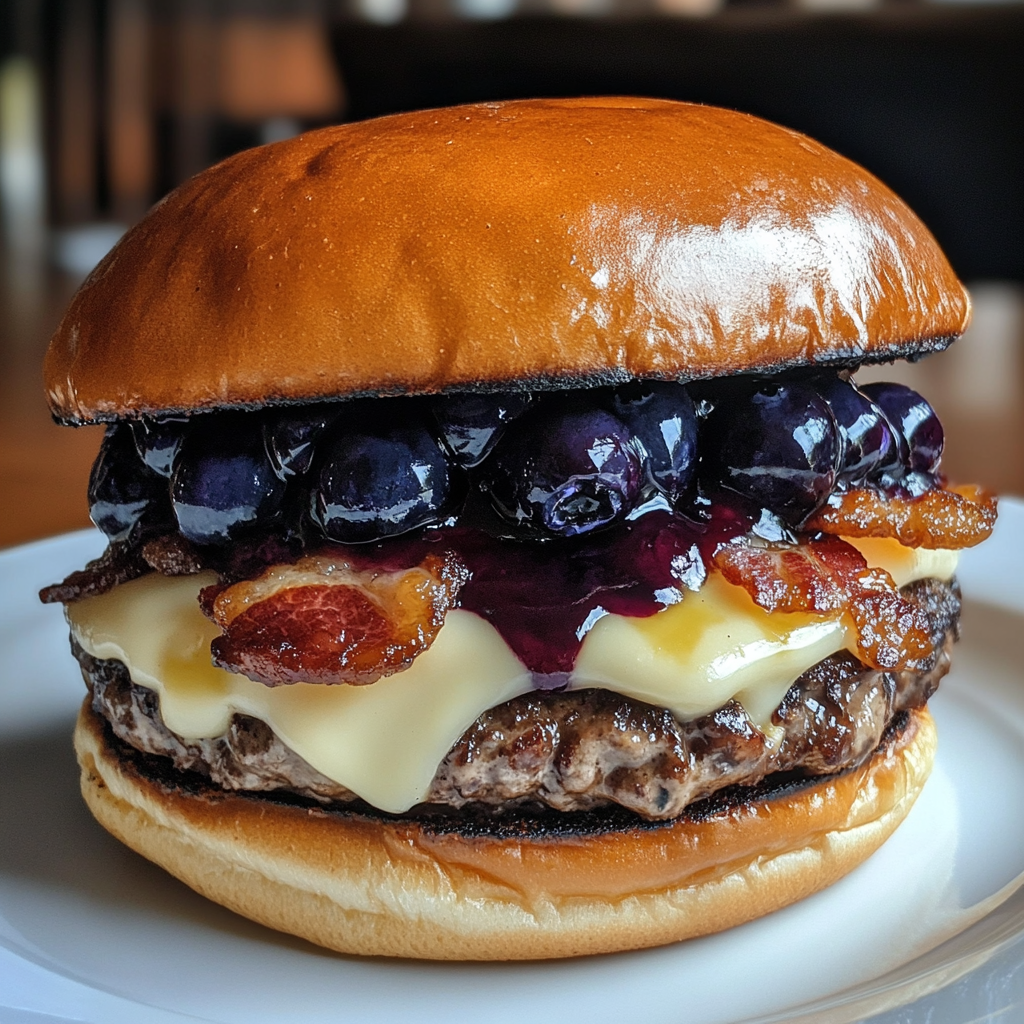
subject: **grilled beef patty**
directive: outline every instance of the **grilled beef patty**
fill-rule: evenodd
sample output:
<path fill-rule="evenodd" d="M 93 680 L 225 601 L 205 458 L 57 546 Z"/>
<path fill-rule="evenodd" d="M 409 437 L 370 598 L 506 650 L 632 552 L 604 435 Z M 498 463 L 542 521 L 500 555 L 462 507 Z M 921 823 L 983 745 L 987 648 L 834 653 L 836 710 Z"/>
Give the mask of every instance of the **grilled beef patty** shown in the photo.
<path fill-rule="evenodd" d="M 813 666 L 794 683 L 773 715 L 772 736 L 758 728 L 735 700 L 699 719 L 681 723 L 668 711 L 604 690 L 529 693 L 483 713 L 455 744 L 437 770 L 426 803 L 457 808 L 469 805 L 497 813 L 526 805 L 545 805 L 560 811 L 576 811 L 617 804 L 653 821 L 676 817 L 690 804 L 731 785 L 753 785 L 775 772 L 829 774 L 855 766 L 870 757 L 895 714 L 924 705 L 948 670 L 952 646 L 959 636 L 960 595 L 958 585 L 927 578 L 904 587 L 902 593 L 925 611 L 930 624 L 935 654 L 921 670 L 891 673 L 871 669 L 847 652 L 839 652 Z M 224 735 L 213 739 L 185 740 L 168 730 L 161 720 L 156 692 L 132 683 L 122 662 L 95 659 L 73 644 L 91 692 L 94 710 L 105 718 L 118 738 L 140 751 L 169 758 L 176 769 L 196 771 L 226 790 L 290 792 L 326 803 L 355 801 L 355 794 L 319 773 L 282 743 L 264 722 L 236 713 Z"/>

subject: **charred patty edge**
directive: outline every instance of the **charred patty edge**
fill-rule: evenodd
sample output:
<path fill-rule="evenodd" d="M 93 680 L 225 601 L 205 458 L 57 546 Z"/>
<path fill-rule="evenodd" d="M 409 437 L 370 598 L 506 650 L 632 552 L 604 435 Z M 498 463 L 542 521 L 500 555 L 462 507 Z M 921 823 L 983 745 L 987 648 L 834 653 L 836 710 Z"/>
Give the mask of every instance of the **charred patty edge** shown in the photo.
<path fill-rule="evenodd" d="M 106 744 L 118 759 L 122 771 L 166 792 L 215 805 L 237 799 L 296 809 L 313 816 L 349 821 L 411 826 L 428 835 L 441 837 L 454 834 L 466 839 L 529 840 L 559 840 L 670 829 L 681 822 L 699 823 L 757 804 L 786 798 L 856 771 L 863 761 L 826 776 L 792 772 L 773 773 L 754 785 L 732 785 L 688 806 L 679 816 L 666 819 L 650 819 L 615 804 L 589 810 L 562 812 L 543 805 L 521 806 L 497 816 L 489 808 L 474 804 L 457 810 L 421 803 L 402 814 L 387 813 L 360 799 L 324 805 L 307 797 L 281 790 L 264 792 L 226 790 L 214 785 L 199 772 L 175 769 L 168 758 L 142 752 L 117 737 L 103 716 L 90 709 L 99 724 Z M 912 712 L 900 711 L 892 718 L 872 756 L 879 750 L 899 743 L 915 719 Z"/>
<path fill-rule="evenodd" d="M 768 776 L 789 774 L 814 778 L 856 767 L 870 757 L 896 714 L 925 704 L 948 669 L 952 645 L 957 638 L 960 602 L 957 584 L 925 579 L 904 588 L 904 593 L 927 613 L 933 634 L 934 656 L 921 672 L 884 673 L 868 668 L 847 652 L 839 652 L 813 666 L 794 683 L 773 716 L 783 740 L 771 742 L 735 700 L 693 722 L 679 722 L 669 711 L 604 690 L 526 694 L 484 712 L 454 745 L 437 770 L 422 814 L 453 809 L 491 817 L 544 807 L 559 813 L 578 813 L 615 804 L 646 819 L 673 820 L 688 807 L 731 785 L 755 786 Z M 222 737 L 186 742 L 162 725 L 157 694 L 132 682 L 122 662 L 95 659 L 73 644 L 93 697 L 93 706 L 120 740 L 152 756 L 165 756 L 177 771 L 192 771 L 226 792 L 288 792 L 324 806 L 361 803 L 355 794 L 324 776 L 284 745 L 264 722 L 237 713 Z"/>

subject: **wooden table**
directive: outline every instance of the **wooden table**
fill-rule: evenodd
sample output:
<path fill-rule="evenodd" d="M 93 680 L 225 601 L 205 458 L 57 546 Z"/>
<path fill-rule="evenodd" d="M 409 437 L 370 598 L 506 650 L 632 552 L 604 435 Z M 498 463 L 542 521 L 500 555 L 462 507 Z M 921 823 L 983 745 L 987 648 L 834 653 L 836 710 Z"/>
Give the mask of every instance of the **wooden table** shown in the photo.
<path fill-rule="evenodd" d="M 102 428 L 61 429 L 50 420 L 42 394 L 41 363 L 46 343 L 74 289 L 74 281 L 50 272 L 35 274 L 2 262 L 3 288 L 0 294 L 0 548 L 89 525 L 86 497 L 88 474 L 102 435 Z M 869 370 L 858 379 L 899 379 L 922 391 L 935 405 L 946 428 L 947 447 L 943 465 L 953 480 L 979 481 L 1003 493 L 1024 496 L 1024 291 L 998 286 L 977 288 L 977 329 L 950 350 L 913 366 L 906 364 Z"/>
<path fill-rule="evenodd" d="M 89 470 L 102 438 L 102 428 L 67 429 L 56 426 L 50 418 L 43 395 L 41 364 L 48 340 L 74 290 L 75 282 L 51 273 L 33 273 L 31 267 L 14 267 L 4 260 L 0 296 L 0 548 L 90 525 L 86 497 Z"/>

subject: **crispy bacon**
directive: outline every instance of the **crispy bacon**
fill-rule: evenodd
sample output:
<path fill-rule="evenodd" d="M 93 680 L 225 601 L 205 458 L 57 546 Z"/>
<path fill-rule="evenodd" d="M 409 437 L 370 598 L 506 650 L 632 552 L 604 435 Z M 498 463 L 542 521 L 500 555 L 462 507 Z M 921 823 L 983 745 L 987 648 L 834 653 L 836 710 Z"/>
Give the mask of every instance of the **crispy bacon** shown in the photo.
<path fill-rule="evenodd" d="M 977 545 L 991 534 L 996 518 L 996 498 L 975 484 L 944 489 L 929 490 L 918 497 L 888 497 L 872 489 L 856 489 L 832 495 L 827 504 L 808 520 L 802 529 L 849 537 L 890 537 L 909 547 L 958 549 Z"/>
<path fill-rule="evenodd" d="M 166 576 L 179 576 L 196 574 L 204 568 L 202 559 L 194 546 L 179 533 L 171 533 L 150 539 L 141 546 L 141 554 L 146 563 L 152 568 Z"/>
<path fill-rule="evenodd" d="M 417 567 L 389 572 L 356 568 L 350 561 L 328 554 L 307 556 L 292 564 L 271 566 L 254 579 L 206 588 L 199 595 L 202 609 L 224 632 L 211 642 L 214 664 L 270 685 L 298 682 L 367 684 L 405 668 L 432 643 L 468 574 L 465 568 L 451 553 L 427 555 Z"/>
<path fill-rule="evenodd" d="M 720 547 L 713 562 L 729 582 L 744 588 L 758 605 L 769 612 L 799 612 L 817 614 L 840 612 L 847 614 L 856 629 L 858 653 L 862 661 L 874 668 L 889 671 L 921 668 L 933 651 L 926 615 L 914 604 L 903 598 L 891 577 L 883 569 L 869 568 L 862 554 L 839 538 L 827 537 L 821 540 L 807 540 L 796 546 L 755 546 L 736 542 Z"/>
<path fill-rule="evenodd" d="M 89 561 L 84 569 L 73 572 L 62 581 L 43 588 L 38 594 L 42 603 L 61 603 L 68 604 L 105 593 L 122 583 L 135 579 L 145 574 L 149 568 L 138 552 L 131 549 L 126 543 L 110 543 L 99 558 Z"/>
<path fill-rule="evenodd" d="M 715 564 L 729 582 L 744 588 L 758 605 L 769 612 L 827 613 L 845 610 L 849 600 L 848 589 L 844 584 L 867 566 L 863 556 L 849 544 L 832 538 L 821 541 L 786 547 L 773 546 L 767 547 L 733 543 L 720 547 L 714 558 Z"/>

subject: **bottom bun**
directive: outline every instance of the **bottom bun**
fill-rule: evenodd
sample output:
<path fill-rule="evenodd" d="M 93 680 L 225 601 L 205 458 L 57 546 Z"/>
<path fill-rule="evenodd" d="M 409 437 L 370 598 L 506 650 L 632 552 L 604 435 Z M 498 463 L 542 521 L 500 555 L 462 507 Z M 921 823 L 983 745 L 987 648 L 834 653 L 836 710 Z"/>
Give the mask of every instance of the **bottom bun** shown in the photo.
<path fill-rule="evenodd" d="M 85 799 L 98 821 L 120 840 L 207 897 L 257 922 L 341 952 L 434 959 L 491 960 L 564 957 L 647 947 L 723 930 L 800 900 L 837 880 L 873 853 L 904 819 L 930 773 L 936 745 L 934 723 L 924 708 L 900 718 L 868 763 L 839 775 L 810 780 L 780 781 L 701 802 L 677 820 L 647 823 L 616 812 L 559 815 L 553 812 L 513 819 L 397 818 L 224 792 L 163 766 L 162 760 L 139 754 L 116 739 L 87 703 L 80 714 L 75 737 Z"/>

